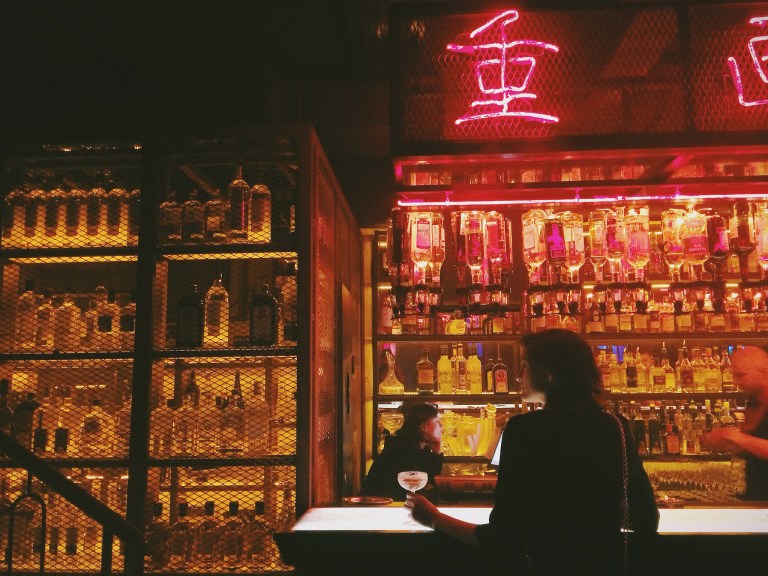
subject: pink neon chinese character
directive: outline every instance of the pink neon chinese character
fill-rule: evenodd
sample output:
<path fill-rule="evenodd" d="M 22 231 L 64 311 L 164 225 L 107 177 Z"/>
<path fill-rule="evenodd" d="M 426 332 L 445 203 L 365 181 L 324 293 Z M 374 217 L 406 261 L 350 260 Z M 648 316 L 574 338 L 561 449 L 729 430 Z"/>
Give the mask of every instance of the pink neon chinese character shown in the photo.
<path fill-rule="evenodd" d="M 754 36 L 748 43 L 748 47 L 751 57 L 753 66 L 764 84 L 768 84 L 768 76 L 764 68 L 765 61 L 768 61 L 768 54 L 766 50 L 766 41 L 768 41 L 768 36 Z M 749 100 L 745 99 L 741 73 L 739 66 L 735 58 L 732 56 L 727 60 L 730 71 L 737 91 L 739 103 L 743 106 L 747 107 L 768 104 L 768 99 Z M 750 18 L 749 23 L 760 26 L 765 26 L 768 22 L 768 16 Z"/>
<path fill-rule="evenodd" d="M 536 100 L 537 95 L 527 91 L 537 63 L 536 59 L 530 52 L 542 53 L 546 51 L 557 53 L 560 49 L 551 43 L 533 40 L 507 40 L 510 25 L 520 18 L 517 10 L 508 10 L 498 15 L 470 33 L 468 37 L 478 43 L 470 45 L 453 43 L 446 46 L 449 51 L 467 54 L 475 56 L 474 69 L 480 92 L 487 98 L 473 101 L 467 114 L 455 120 L 456 125 L 471 120 L 506 117 L 520 118 L 543 123 L 558 123 L 560 118 L 552 115 L 528 111 L 519 106 L 519 102 Z"/>

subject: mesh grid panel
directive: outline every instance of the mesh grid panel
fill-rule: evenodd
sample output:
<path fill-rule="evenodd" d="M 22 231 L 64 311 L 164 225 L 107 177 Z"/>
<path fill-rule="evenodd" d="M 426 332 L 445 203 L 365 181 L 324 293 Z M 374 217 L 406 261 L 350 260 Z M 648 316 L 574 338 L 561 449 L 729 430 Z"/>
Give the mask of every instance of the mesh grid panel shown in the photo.
<path fill-rule="evenodd" d="M 745 97 L 755 100 L 768 98 L 768 84 L 763 81 L 747 48 L 750 39 L 759 35 L 759 28 L 748 20 L 760 12 L 758 6 L 709 6 L 685 8 L 654 7 L 562 12 L 520 12 L 518 19 L 503 29 L 500 21 L 471 38 L 470 34 L 501 12 L 469 15 L 412 16 L 405 13 L 395 18 L 393 40 L 395 66 L 393 81 L 395 142 L 479 141 L 497 139 L 761 129 L 767 125 L 768 106 L 741 107 L 726 59 L 733 55 L 742 68 Z M 479 46 L 501 42 L 506 32 L 506 42 L 529 40 L 557 45 L 558 51 L 531 45 L 514 47 L 506 51 L 507 67 L 502 85 L 499 49 Z M 456 119 L 501 111 L 504 106 L 490 103 L 501 100 L 508 96 L 508 114 L 497 118 L 469 120 L 457 125 Z M 533 113 L 557 117 L 559 122 L 551 123 L 516 115 Z M 448 51 L 450 43 L 465 47 L 460 50 Z M 762 53 L 762 43 L 756 43 L 758 58 Z M 473 107 L 472 101 L 486 102 Z M 534 96 L 520 98 L 522 92 Z"/>

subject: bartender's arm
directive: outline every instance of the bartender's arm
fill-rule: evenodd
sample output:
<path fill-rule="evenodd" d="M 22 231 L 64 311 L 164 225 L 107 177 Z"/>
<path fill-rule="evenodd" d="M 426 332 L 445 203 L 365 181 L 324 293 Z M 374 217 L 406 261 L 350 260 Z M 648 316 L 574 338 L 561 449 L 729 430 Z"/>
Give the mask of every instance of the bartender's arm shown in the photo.
<path fill-rule="evenodd" d="M 738 451 L 743 450 L 757 457 L 768 460 L 768 440 L 762 439 L 740 431 L 734 428 L 719 428 L 706 435 L 705 440 L 706 445 L 715 450 L 722 451 Z"/>
<path fill-rule="evenodd" d="M 475 548 L 480 548 L 480 544 L 475 534 L 476 525 L 472 523 L 466 522 L 452 517 L 442 513 L 434 505 L 421 495 L 417 494 L 409 493 L 404 506 L 411 509 L 412 517 L 417 521 L 466 544 Z"/>

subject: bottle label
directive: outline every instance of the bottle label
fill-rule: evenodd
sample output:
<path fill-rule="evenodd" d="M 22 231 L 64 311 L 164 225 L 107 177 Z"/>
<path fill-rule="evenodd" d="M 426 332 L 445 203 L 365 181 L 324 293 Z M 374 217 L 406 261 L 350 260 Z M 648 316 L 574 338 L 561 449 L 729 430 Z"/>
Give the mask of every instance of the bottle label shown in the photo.
<path fill-rule="evenodd" d="M 632 332 L 632 315 L 627 313 L 621 313 L 619 319 L 619 330 L 622 332 Z"/>
<path fill-rule="evenodd" d="M 561 223 L 557 222 L 547 222 L 545 225 L 547 251 L 550 262 L 554 264 L 560 264 L 565 261 L 566 253 L 566 247 Z"/>
<path fill-rule="evenodd" d="M 725 331 L 726 324 L 725 321 L 725 315 L 718 313 L 713 313 L 710 319 L 710 331 Z"/>
<path fill-rule="evenodd" d="M 675 317 L 671 314 L 665 314 L 661 316 L 661 332 L 666 333 L 675 333 Z"/>
<path fill-rule="evenodd" d="M 699 259 L 708 257 L 708 244 L 706 236 L 694 236 L 692 237 L 685 237 L 682 239 L 684 251 L 687 258 Z"/>
<path fill-rule="evenodd" d="M 499 248 L 499 235 L 498 222 L 495 220 L 487 220 L 486 223 L 487 245 L 489 249 L 498 252 Z"/>
<path fill-rule="evenodd" d="M 690 388 L 691 390 L 694 386 L 694 373 L 692 369 L 688 369 L 682 370 L 680 372 L 681 385 L 683 389 Z"/>
<path fill-rule="evenodd" d="M 416 247 L 421 250 L 431 249 L 431 224 L 429 220 L 425 219 L 420 219 L 417 221 L 416 232 Z"/>
<path fill-rule="evenodd" d="M 434 374 L 432 368 L 418 368 L 418 387 L 421 391 L 426 389 L 431 390 L 434 382 Z"/>
<path fill-rule="evenodd" d="M 97 319 L 97 328 L 98 332 L 102 332 L 103 333 L 112 331 L 112 319 L 113 321 L 112 315 L 106 314 L 104 315 L 99 315 Z"/>
<path fill-rule="evenodd" d="M 530 252 L 535 250 L 536 242 L 536 225 L 534 222 L 525 224 L 523 229 L 524 251 Z"/>
<path fill-rule="evenodd" d="M 676 322 L 678 330 L 683 331 L 690 331 L 691 325 L 691 318 L 690 313 L 684 313 L 676 316 Z"/>
<path fill-rule="evenodd" d="M 509 389 L 508 388 L 507 370 L 503 368 L 499 368 L 494 370 L 494 379 L 495 383 L 496 393 L 508 393 Z"/>
<path fill-rule="evenodd" d="M 218 336 L 220 333 L 222 318 L 222 308 L 223 310 L 222 302 L 217 300 L 212 299 L 207 303 L 205 320 L 207 332 L 211 336 Z"/>
<path fill-rule="evenodd" d="M 664 391 L 666 383 L 666 377 L 663 373 L 660 375 L 654 375 L 652 380 L 652 384 L 654 391 Z"/>

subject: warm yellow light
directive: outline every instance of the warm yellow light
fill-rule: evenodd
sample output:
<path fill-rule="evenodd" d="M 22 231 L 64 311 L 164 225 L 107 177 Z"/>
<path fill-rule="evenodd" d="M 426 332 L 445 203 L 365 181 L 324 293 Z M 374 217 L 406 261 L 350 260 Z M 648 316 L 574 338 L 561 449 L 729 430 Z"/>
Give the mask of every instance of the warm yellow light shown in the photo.
<path fill-rule="evenodd" d="M 297 252 L 217 252 L 215 253 L 193 254 L 183 253 L 185 254 L 166 254 L 162 257 L 167 260 L 182 260 L 186 261 L 197 260 L 215 260 L 219 259 L 223 260 L 246 259 L 297 259 Z"/>
<path fill-rule="evenodd" d="M 87 256 L 62 256 L 16 256 L 8 258 L 12 262 L 25 265 L 46 264 L 92 263 L 137 262 L 137 255 L 109 255 Z"/>

